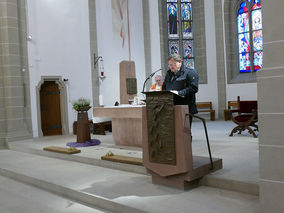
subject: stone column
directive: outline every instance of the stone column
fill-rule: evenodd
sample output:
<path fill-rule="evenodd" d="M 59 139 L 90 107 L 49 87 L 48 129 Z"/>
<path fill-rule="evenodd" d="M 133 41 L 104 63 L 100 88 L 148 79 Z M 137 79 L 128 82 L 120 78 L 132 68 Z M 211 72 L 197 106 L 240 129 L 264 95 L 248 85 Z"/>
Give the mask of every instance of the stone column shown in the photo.
<path fill-rule="evenodd" d="M 223 26 L 222 5 L 222 0 L 215 0 L 214 3 L 215 24 L 216 44 L 216 49 L 217 69 L 217 73 L 218 101 L 218 118 L 222 120 L 224 119 L 224 109 L 226 109 L 226 87 L 225 70 L 224 49 L 224 45 Z"/>
<path fill-rule="evenodd" d="M 9 141 L 31 138 L 31 115 L 30 110 L 29 87 L 27 55 L 26 32 L 26 25 L 25 4 L 25 0 L 0 0 L 0 70 L 1 68 L 0 77 L 0 147 L 6 146 Z"/>
<path fill-rule="evenodd" d="M 97 71 L 98 66 L 95 67 L 94 64 L 94 54 L 97 58 L 99 55 L 98 56 L 97 39 L 97 28 L 96 21 L 97 23 L 96 14 L 96 4 L 95 0 L 89 0 L 89 16 L 90 36 L 90 48 L 91 66 L 92 86 L 93 101 L 92 106 L 96 107 L 99 106 L 99 99 L 100 89 L 99 84 L 98 69 Z"/>
<path fill-rule="evenodd" d="M 144 44 L 145 62 L 145 79 L 152 73 L 152 69 L 151 52 L 151 39 L 150 20 L 149 1 L 150 0 L 145 0 L 142 2 L 143 8 L 143 20 L 144 38 Z M 152 85 L 152 79 L 150 79 L 146 82 L 146 86 L 145 91 L 149 91 Z M 139 90 L 138 93 L 140 92 Z"/>
<path fill-rule="evenodd" d="M 271 0 L 269 1 L 262 1 L 263 9 L 263 27 L 264 49 L 264 68 L 257 72 L 259 113 L 259 147 L 260 187 L 260 212 L 265 213 L 276 213 L 283 212 L 284 206 L 283 198 L 284 194 L 284 141 L 283 137 L 284 127 L 283 123 L 284 121 L 284 62 L 283 58 L 284 46 L 284 31 L 283 16 L 284 0 Z"/>

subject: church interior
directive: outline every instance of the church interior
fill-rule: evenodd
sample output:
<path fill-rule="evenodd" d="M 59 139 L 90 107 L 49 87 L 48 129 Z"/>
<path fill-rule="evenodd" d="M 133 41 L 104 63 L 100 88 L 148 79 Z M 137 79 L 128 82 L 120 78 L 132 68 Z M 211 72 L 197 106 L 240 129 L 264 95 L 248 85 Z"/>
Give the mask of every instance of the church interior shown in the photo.
<path fill-rule="evenodd" d="M 6 213 L 67 212 L 124 212 L 253 213 L 284 213 L 284 142 L 282 137 L 284 114 L 284 61 L 280 50 L 284 50 L 284 25 L 281 17 L 284 1 L 277 0 L 110 0 L 0 0 L 0 205 L 0 212 Z M 198 77 L 198 90 L 195 95 L 198 114 L 191 114 L 190 107 L 175 104 L 177 99 L 182 97 L 172 91 L 162 91 L 162 83 L 170 68 L 169 57 L 178 53 L 182 59 L 182 69 L 194 72 Z"/>

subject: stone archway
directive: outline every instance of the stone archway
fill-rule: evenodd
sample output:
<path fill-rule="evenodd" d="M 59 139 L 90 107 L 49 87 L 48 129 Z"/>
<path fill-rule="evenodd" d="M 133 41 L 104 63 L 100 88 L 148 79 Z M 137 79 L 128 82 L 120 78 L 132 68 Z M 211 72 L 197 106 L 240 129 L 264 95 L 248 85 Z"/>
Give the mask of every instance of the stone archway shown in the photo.
<path fill-rule="evenodd" d="M 42 138 L 43 134 L 41 123 L 42 119 L 41 117 L 40 100 L 40 91 L 42 87 L 42 86 L 45 82 L 49 82 L 51 81 L 55 82 L 56 85 L 57 83 L 60 93 L 60 103 L 61 119 L 61 123 L 62 135 L 70 134 L 69 133 L 68 117 L 67 98 L 67 91 L 66 86 L 61 76 L 42 76 L 41 79 L 36 88 L 37 104 L 37 114 L 38 120 L 37 118 L 38 124 L 38 134 L 40 138 L 41 136 Z"/>

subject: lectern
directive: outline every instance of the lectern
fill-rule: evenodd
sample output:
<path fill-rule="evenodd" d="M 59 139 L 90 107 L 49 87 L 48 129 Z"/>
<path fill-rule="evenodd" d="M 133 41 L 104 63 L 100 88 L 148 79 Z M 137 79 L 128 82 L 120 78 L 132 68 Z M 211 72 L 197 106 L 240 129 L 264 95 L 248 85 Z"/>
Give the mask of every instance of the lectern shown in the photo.
<path fill-rule="evenodd" d="M 200 178 L 209 173 L 222 168 L 222 159 L 213 158 L 211 163 L 209 157 L 192 156 L 191 136 L 189 120 L 188 107 L 187 105 L 174 105 L 181 97 L 169 91 L 162 91 L 160 92 L 146 92 L 146 109 L 143 110 L 142 123 L 143 138 L 142 142 L 143 152 L 143 163 L 149 173 L 152 174 L 152 183 L 161 184 L 181 188 L 185 188 L 192 182 Z"/>

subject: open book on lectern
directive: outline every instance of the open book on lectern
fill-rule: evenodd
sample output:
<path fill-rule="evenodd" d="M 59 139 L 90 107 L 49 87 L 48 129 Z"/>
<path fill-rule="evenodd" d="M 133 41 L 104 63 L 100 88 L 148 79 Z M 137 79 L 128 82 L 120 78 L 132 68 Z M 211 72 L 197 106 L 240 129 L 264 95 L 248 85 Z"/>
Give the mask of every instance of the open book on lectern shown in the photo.
<path fill-rule="evenodd" d="M 166 96 L 172 97 L 173 101 L 174 101 L 174 105 L 180 105 L 175 103 L 180 103 L 184 98 L 184 96 L 181 96 L 171 91 L 149 91 L 147 92 L 143 92 L 141 93 L 146 94 L 146 99 L 147 101 L 147 97 L 151 97 Z"/>
<path fill-rule="evenodd" d="M 152 91 L 142 92 L 143 94 L 154 93 L 162 93 L 160 94 L 165 93 L 171 93 L 179 97 L 183 98 L 184 96 L 179 95 L 174 92 L 171 90 L 167 91 L 169 90 L 163 90 L 161 91 Z"/>

